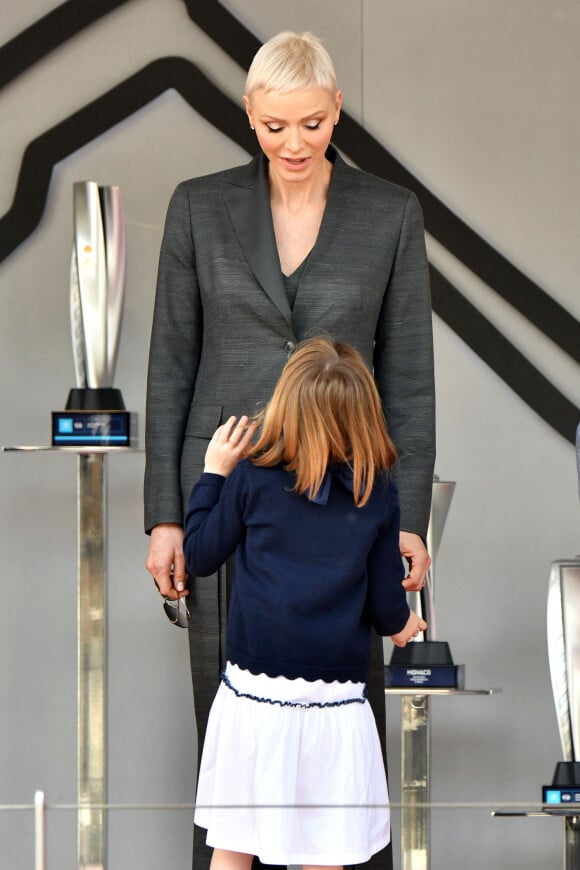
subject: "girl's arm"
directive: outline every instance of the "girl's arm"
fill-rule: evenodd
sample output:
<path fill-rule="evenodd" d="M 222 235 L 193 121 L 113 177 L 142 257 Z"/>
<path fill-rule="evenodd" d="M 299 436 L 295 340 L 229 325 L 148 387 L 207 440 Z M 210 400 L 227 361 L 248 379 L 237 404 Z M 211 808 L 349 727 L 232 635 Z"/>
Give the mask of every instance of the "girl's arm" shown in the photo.
<path fill-rule="evenodd" d="M 404 647 L 411 640 L 427 628 L 427 623 L 413 611 L 411 609 L 409 618 L 405 626 L 401 631 L 390 636 L 394 644 L 399 647 Z"/>
<path fill-rule="evenodd" d="M 186 567 L 190 576 L 210 576 L 232 555 L 243 535 L 242 512 L 243 489 L 240 474 L 235 473 L 227 479 L 222 475 L 204 472 L 193 488 L 185 521 L 184 552 Z"/>
<path fill-rule="evenodd" d="M 245 532 L 243 513 L 245 497 L 245 476 L 242 470 L 236 467 L 255 430 L 257 424 L 249 422 L 247 417 L 242 417 L 236 425 L 236 417 L 232 417 L 215 431 L 206 452 L 204 471 L 192 491 L 185 523 L 184 552 L 187 569 L 191 576 L 208 576 L 213 573 L 232 555 Z"/>
<path fill-rule="evenodd" d="M 383 636 L 389 636 L 403 631 L 411 614 L 407 601 L 406 594 L 402 584 L 405 575 L 399 545 L 399 531 L 400 515 L 397 492 L 393 484 L 389 484 L 388 499 L 384 524 L 369 554 L 367 562 L 367 572 L 368 582 L 366 608 L 367 615 L 377 633 Z"/>

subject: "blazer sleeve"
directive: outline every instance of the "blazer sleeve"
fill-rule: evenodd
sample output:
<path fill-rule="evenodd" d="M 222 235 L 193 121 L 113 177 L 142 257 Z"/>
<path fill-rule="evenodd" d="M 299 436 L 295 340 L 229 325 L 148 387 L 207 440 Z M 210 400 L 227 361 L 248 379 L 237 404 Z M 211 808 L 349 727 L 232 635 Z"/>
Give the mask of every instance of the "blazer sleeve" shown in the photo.
<path fill-rule="evenodd" d="M 183 515 L 180 473 L 182 445 L 197 373 L 201 348 L 202 308 L 195 266 L 195 255 L 192 237 L 189 194 L 184 184 L 180 184 L 174 193 L 169 205 L 160 255 L 148 368 L 145 439 L 146 460 L 144 494 L 146 532 L 161 523 L 182 523 Z"/>
<path fill-rule="evenodd" d="M 390 436 L 397 447 L 399 458 L 395 472 L 401 507 L 401 529 L 426 537 L 429 520 L 435 453 L 435 403 L 431 301 L 422 212 L 414 194 L 410 193 L 405 207 L 395 256 L 378 322 L 374 358 L 374 373 L 382 400 Z"/>

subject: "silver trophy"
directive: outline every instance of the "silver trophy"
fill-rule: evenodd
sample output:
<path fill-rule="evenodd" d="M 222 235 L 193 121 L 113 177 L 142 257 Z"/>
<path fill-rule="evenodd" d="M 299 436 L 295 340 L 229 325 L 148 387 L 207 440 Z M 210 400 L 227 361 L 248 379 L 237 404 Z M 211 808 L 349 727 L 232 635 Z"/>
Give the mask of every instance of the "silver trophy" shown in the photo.
<path fill-rule="evenodd" d="M 562 803 L 575 804 L 580 814 L 580 556 L 575 559 L 559 560 L 552 563 L 549 582 L 547 612 L 547 637 L 550 672 L 557 719 L 564 761 L 557 763 L 551 787 L 544 787 L 544 798 L 546 803 Z M 576 431 L 576 455 L 578 476 L 580 488 L 580 424 Z"/>
<path fill-rule="evenodd" d="M 563 757 L 563 761 L 557 763 L 551 786 L 543 786 L 544 804 L 563 806 L 576 813 L 576 830 L 580 832 L 580 557 L 552 562 L 549 581 L 547 609 L 547 640 L 550 671 L 554 701 Z M 580 425 L 576 433 L 576 447 L 578 474 L 580 480 Z M 580 862 L 580 843 L 575 835 L 573 847 L 576 858 Z"/>
<path fill-rule="evenodd" d="M 552 563 L 549 582 L 547 613 L 547 628 L 548 650 L 551 679 L 564 763 L 568 765 L 575 763 L 580 774 L 580 559 L 572 560 L 559 560 Z M 574 785 L 580 786 L 580 779 Z"/>
<path fill-rule="evenodd" d="M 424 588 L 420 593 L 409 593 L 408 598 L 411 607 L 427 621 L 428 627 L 422 636 L 403 648 L 394 647 L 389 665 L 385 669 L 385 685 L 392 688 L 396 687 L 463 688 L 464 676 L 464 666 L 454 664 L 448 642 L 437 640 L 437 629 L 434 593 L 435 563 L 456 482 L 442 481 L 435 475 L 432 486 L 432 499 L 429 526 L 427 534 L 427 548 L 432 560 Z"/>
<path fill-rule="evenodd" d="M 126 256 L 124 216 L 120 189 L 115 186 L 100 186 L 94 181 L 74 182 L 73 189 L 74 234 L 70 276 L 70 314 L 76 387 L 70 390 L 64 411 L 52 411 L 52 446 L 116 447 L 136 446 L 137 441 L 137 416 L 126 411 L 121 392 L 113 387 L 120 337 L 125 291 Z"/>
<path fill-rule="evenodd" d="M 75 182 L 73 192 L 74 214 L 74 236 L 70 280 L 70 310 L 73 351 L 77 388 L 71 392 L 67 408 L 94 410 L 124 410 L 124 405 L 119 391 L 112 388 L 118 352 L 125 290 L 126 255 L 124 219 L 120 188 L 113 186 L 99 186 L 95 181 Z"/>

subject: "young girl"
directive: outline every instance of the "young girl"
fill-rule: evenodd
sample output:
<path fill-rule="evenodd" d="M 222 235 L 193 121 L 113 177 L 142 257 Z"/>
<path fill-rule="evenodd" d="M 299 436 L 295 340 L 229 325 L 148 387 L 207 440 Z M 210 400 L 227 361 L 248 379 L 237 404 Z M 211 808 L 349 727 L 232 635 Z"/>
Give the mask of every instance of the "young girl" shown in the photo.
<path fill-rule="evenodd" d="M 320 338 L 303 343 L 291 356 L 259 421 L 232 417 L 216 431 L 207 449 L 204 471 L 191 495 L 185 529 L 185 558 L 190 575 L 210 575 L 236 550 L 236 576 L 228 612 L 227 663 L 209 719 L 200 768 L 195 823 L 207 829 L 207 844 L 214 847 L 211 870 L 249 870 L 254 854 L 264 863 L 338 866 L 362 863 L 390 841 L 387 785 L 376 726 L 365 693 L 372 627 L 402 647 L 427 626 L 407 605 L 399 546 L 399 511 L 397 493 L 387 474 L 397 455 L 387 433 L 374 380 L 357 352 L 352 347 Z M 259 422 L 263 426 L 255 446 L 248 446 Z"/>

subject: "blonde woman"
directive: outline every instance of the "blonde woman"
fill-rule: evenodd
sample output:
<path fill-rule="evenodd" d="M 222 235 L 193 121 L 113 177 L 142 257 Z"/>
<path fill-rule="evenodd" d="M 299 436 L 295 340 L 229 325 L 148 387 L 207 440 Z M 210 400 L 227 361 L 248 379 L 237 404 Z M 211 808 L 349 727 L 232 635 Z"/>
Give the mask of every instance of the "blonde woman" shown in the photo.
<path fill-rule="evenodd" d="M 330 142 L 340 118 L 342 96 L 328 52 L 313 34 L 284 32 L 270 39 L 257 53 L 248 74 L 244 102 L 249 124 L 254 128 L 260 152 L 249 164 L 180 183 L 171 200 L 161 249 L 149 365 L 146 428 L 145 526 L 151 537 L 146 565 L 164 597 L 189 596 L 190 653 L 199 744 L 203 739 L 207 717 L 224 661 L 227 601 L 232 575 L 230 567 L 219 570 L 217 579 L 187 580 L 183 551 L 183 516 L 191 488 L 202 469 L 206 447 L 215 429 L 233 415 L 252 413 L 269 399 L 289 353 L 300 340 L 323 333 L 355 347 L 374 376 L 399 458 L 395 470 L 401 505 L 400 549 L 409 566 L 406 589 L 421 589 L 429 561 L 424 545 L 429 517 L 434 459 L 434 397 L 431 308 L 422 216 L 415 196 L 409 191 L 347 165 Z M 385 733 L 382 647 L 379 641 L 374 646 L 369 689 L 381 735 Z M 196 856 L 196 870 L 204 866 Z"/>

